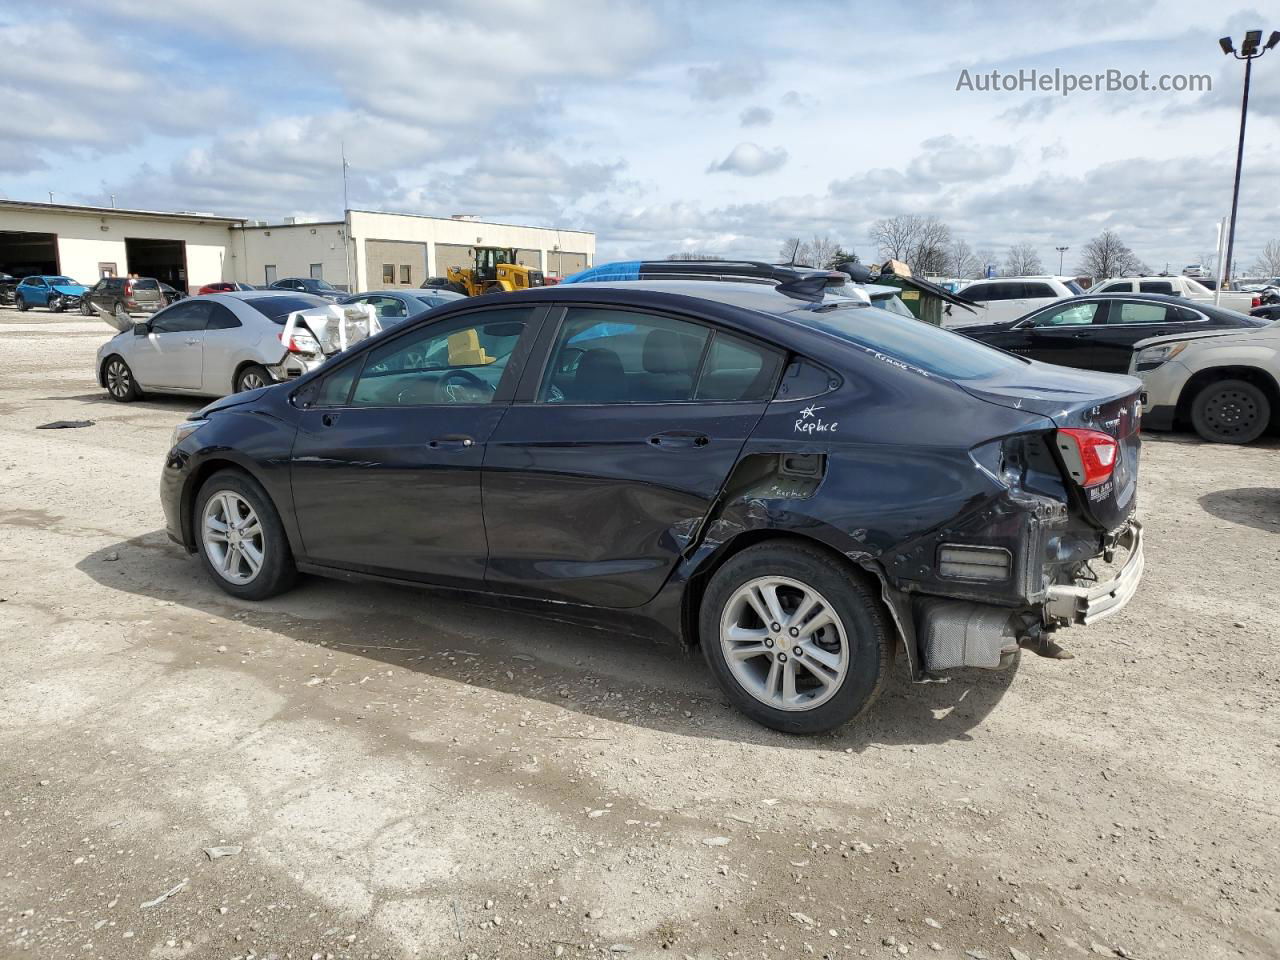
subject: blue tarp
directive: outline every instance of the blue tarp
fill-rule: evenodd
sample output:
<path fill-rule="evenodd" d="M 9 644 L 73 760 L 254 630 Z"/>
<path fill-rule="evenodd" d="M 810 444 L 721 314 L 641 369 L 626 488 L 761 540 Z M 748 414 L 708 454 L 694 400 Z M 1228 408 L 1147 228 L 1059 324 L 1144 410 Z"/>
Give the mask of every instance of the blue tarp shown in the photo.
<path fill-rule="evenodd" d="M 640 279 L 640 269 L 643 261 L 620 261 L 607 264 L 599 265 L 577 273 L 563 279 L 560 283 L 565 284 L 599 281 L 627 281 Z"/>

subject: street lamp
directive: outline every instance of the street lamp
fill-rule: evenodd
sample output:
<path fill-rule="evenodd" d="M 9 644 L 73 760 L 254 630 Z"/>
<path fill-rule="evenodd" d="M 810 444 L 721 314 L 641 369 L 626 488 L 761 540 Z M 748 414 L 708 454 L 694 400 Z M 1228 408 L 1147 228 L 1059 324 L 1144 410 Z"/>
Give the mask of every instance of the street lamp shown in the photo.
<path fill-rule="evenodd" d="M 1059 268 L 1059 276 L 1061 276 L 1063 272 L 1063 255 L 1070 249 L 1069 246 L 1058 246 L 1054 248 L 1059 254 L 1060 259 Z"/>
<path fill-rule="evenodd" d="M 1225 262 L 1219 282 L 1220 286 L 1227 282 L 1231 274 L 1238 206 L 1238 202 L 1246 124 L 1252 60 L 1275 47 L 1280 41 L 1280 31 L 1272 31 L 1265 46 L 1260 49 L 1262 30 L 1251 30 L 1246 33 L 1239 52 L 1235 51 L 1232 39 L 1228 37 L 1220 38 L 1219 43 L 1223 53 L 1245 61 L 1245 70 L 1239 135 L 1231 211 Z"/>

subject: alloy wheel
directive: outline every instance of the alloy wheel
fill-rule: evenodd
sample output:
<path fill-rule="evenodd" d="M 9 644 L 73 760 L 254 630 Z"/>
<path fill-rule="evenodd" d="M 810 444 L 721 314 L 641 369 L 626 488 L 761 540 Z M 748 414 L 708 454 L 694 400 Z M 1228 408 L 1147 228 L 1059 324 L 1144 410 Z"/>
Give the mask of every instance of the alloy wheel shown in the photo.
<path fill-rule="evenodd" d="M 735 680 L 751 696 L 770 707 L 787 711 L 802 711 L 816 709 L 838 692 L 849 670 L 850 644 L 844 625 L 834 607 L 813 588 L 797 580 L 783 577 L 761 577 L 746 582 L 729 597 L 721 616 L 720 639 L 723 655 Z"/>
<path fill-rule="evenodd" d="M 223 490 L 214 493 L 206 503 L 202 518 L 201 535 L 206 554 L 215 571 L 232 584 L 247 584 L 255 578 L 262 568 L 265 556 L 265 543 L 262 525 L 254 509 L 244 497 L 230 490 Z"/>
<path fill-rule="evenodd" d="M 123 398 L 128 396 L 132 388 L 131 374 L 128 367 L 121 360 L 113 360 L 108 364 L 106 372 L 107 388 L 112 397 Z"/>
<path fill-rule="evenodd" d="M 249 371 L 242 376 L 240 382 L 240 392 L 244 392 L 260 388 L 267 385 L 266 382 L 261 375 L 253 371 Z"/>

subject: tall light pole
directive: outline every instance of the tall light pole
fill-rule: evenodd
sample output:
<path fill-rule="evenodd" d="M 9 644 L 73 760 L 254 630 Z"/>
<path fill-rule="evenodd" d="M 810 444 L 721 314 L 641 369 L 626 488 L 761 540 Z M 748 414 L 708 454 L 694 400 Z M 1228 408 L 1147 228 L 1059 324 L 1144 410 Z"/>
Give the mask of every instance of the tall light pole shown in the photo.
<path fill-rule="evenodd" d="M 1225 261 L 1219 283 L 1220 287 L 1228 282 L 1232 271 L 1233 251 L 1238 209 L 1238 203 L 1246 124 L 1252 60 L 1260 56 L 1280 43 L 1280 31 L 1272 31 L 1265 46 L 1260 48 L 1262 37 L 1262 30 L 1251 30 L 1246 32 L 1240 51 L 1236 52 L 1231 37 L 1220 38 L 1219 43 L 1223 53 L 1245 61 L 1245 70 L 1236 165 L 1234 178 L 1233 193 Z"/>
<path fill-rule="evenodd" d="M 1059 276 L 1061 276 L 1063 272 L 1063 258 L 1065 253 L 1070 249 L 1069 246 L 1058 246 L 1054 248 L 1059 254 L 1060 261 L 1059 264 Z"/>

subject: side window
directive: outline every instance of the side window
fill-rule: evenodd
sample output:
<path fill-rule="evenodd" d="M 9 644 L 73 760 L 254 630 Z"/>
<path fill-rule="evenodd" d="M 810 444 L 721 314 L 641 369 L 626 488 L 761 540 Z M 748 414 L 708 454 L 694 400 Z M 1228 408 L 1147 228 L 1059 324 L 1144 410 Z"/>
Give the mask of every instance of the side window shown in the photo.
<path fill-rule="evenodd" d="M 557 336 L 538 399 L 545 403 L 602 404 L 677 402 L 690 400 L 710 330 L 697 324 L 641 313 L 590 308 L 570 308 Z"/>
<path fill-rule="evenodd" d="M 242 325 L 240 321 L 229 308 L 221 304 L 211 302 L 206 304 L 209 312 L 206 330 L 221 330 L 238 328 Z"/>
<path fill-rule="evenodd" d="M 1196 322 L 1201 320 L 1201 316 L 1193 310 L 1180 307 L 1169 307 L 1167 313 L 1166 318 L 1166 322 Z"/>
<path fill-rule="evenodd" d="M 1050 328 L 1064 326 L 1086 325 L 1094 323 L 1101 304 L 1095 302 L 1090 303 L 1077 303 L 1052 309 L 1042 313 L 1035 317 L 1030 325 L 1036 328 Z"/>
<path fill-rule="evenodd" d="M 363 301 L 374 308 L 378 318 L 403 318 L 408 316 L 408 311 L 405 305 L 400 300 L 390 297 L 371 297 Z"/>
<path fill-rule="evenodd" d="M 484 404 L 492 401 L 512 355 L 528 323 L 533 307 L 517 307 L 485 311 L 451 319 L 443 324 L 427 324 L 370 351 L 349 403 L 354 406 L 416 406 L 446 404 Z"/>
<path fill-rule="evenodd" d="M 1024 289 L 1021 296 L 1025 298 L 1053 298 L 1058 296 L 1049 284 L 1041 282 L 1026 282 L 1022 284 Z"/>
<path fill-rule="evenodd" d="M 1118 281 L 1109 284 L 1101 289 L 1099 292 L 1115 293 L 1118 292 L 1132 292 L 1132 281 Z"/>
<path fill-rule="evenodd" d="M 1113 304 L 1110 323 L 1133 324 L 1144 324 L 1161 323 L 1165 321 L 1167 310 L 1163 305 L 1133 302 L 1125 302 L 1118 304 Z"/>
<path fill-rule="evenodd" d="M 348 363 L 324 378 L 319 391 L 312 405 L 317 406 L 342 406 L 346 405 L 350 396 L 352 386 L 360 369 L 361 365 L 358 360 L 352 363 Z"/>
<path fill-rule="evenodd" d="M 991 294 L 994 284 L 984 283 L 973 284 L 961 290 L 958 296 L 970 302 L 977 303 L 986 302 L 992 298 Z"/>
<path fill-rule="evenodd" d="M 695 398 L 700 400 L 721 401 L 759 401 L 771 397 L 782 360 L 782 354 L 717 330 L 714 336 L 699 378 Z"/>
<path fill-rule="evenodd" d="M 153 333 L 170 333 L 203 331 L 206 326 L 209 305 L 207 301 L 185 301 L 177 304 L 157 314 L 150 325 Z"/>
<path fill-rule="evenodd" d="M 1171 281 L 1141 281 L 1139 284 L 1139 291 L 1143 293 L 1149 293 L 1173 295 L 1174 291 Z"/>

